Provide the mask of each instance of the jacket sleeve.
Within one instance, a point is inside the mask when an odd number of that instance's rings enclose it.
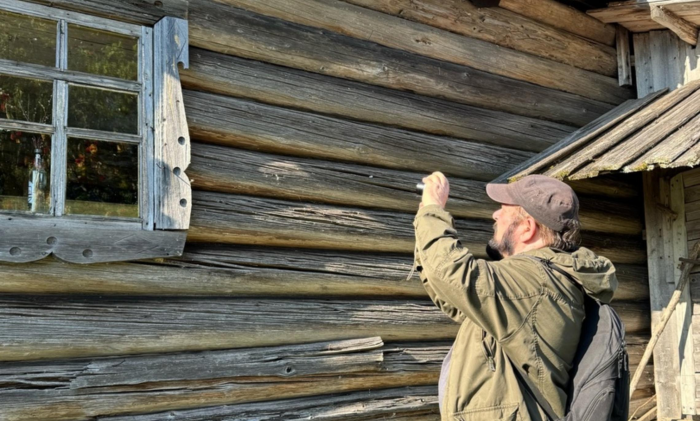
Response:
[[[430,205],[419,210],[414,221],[416,240],[416,261],[425,289],[438,307],[450,317],[458,321],[468,318],[499,340],[503,339],[520,326],[532,308],[531,298],[539,294],[538,288],[530,288],[526,285],[520,285],[507,272],[504,274],[496,264],[475,258],[467,248],[462,246],[457,236],[452,217],[437,205]]]

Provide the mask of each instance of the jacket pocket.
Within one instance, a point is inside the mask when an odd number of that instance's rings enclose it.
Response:
[[[483,421],[487,420],[500,421],[515,421],[519,420],[518,415],[519,403],[515,403],[513,404],[505,404],[491,407],[481,408],[477,408],[453,414],[451,419],[454,421]]]

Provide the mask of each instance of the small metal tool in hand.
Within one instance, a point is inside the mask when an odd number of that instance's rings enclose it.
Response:
[[[417,193],[422,195],[423,191],[425,187],[425,184],[421,182],[416,184],[416,191]]]

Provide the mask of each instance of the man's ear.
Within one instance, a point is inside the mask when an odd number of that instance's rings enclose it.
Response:
[[[521,240],[524,244],[535,240],[538,233],[538,229],[536,221],[530,216],[523,219],[522,225]]]

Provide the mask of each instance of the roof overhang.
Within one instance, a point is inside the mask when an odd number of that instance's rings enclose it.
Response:
[[[577,180],[591,178],[608,173],[627,173],[651,170],[655,168],[668,168],[691,167],[700,164],[700,81],[693,81],[671,92],[664,90],[653,93],[643,98],[625,102],[499,178],[493,182],[514,181],[529,174],[542,174],[565,180]]]

